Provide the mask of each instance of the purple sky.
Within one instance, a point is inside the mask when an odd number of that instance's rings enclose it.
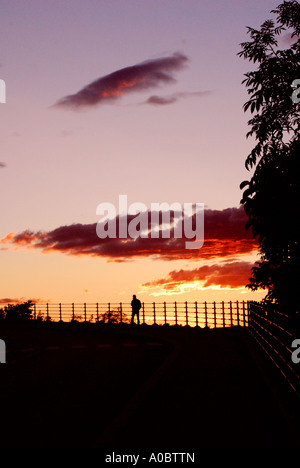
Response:
[[[129,203],[142,202],[149,206],[152,202],[202,202],[210,211],[238,207],[241,195],[238,184],[250,175],[244,168],[245,159],[254,142],[246,139],[248,115],[243,115],[242,106],[248,96],[241,82],[250,65],[237,57],[240,42],[247,40],[246,26],[259,27],[280,2],[271,0],[207,1],[178,0],[142,1],[2,1],[0,21],[1,54],[0,78],[5,80],[7,89],[7,104],[1,104],[0,159],[1,220],[0,239],[11,233],[50,231],[75,223],[90,224],[97,222],[96,207],[100,202],[111,202],[117,206],[119,194],[127,194]],[[1,297],[33,297],[58,301],[96,301],[100,295],[105,300],[127,300],[133,291],[140,292],[145,300],[151,296],[151,289],[145,292],[142,285],[159,280],[175,270],[196,270],[209,263],[206,258],[189,261],[177,258],[171,263],[144,257],[133,262],[109,263],[103,258],[69,256],[61,252],[46,255],[35,249],[17,248],[15,244],[5,243],[1,251]],[[214,291],[218,296],[250,297],[244,290]],[[191,291],[185,291],[184,300],[211,294],[193,286]],[[72,96],[73,106],[54,106],[67,96]],[[91,105],[82,106],[88,98]]]

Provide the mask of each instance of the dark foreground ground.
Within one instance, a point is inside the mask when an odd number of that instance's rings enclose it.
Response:
[[[34,324],[30,326],[0,326],[0,338],[6,341],[8,362],[0,365],[0,391],[1,413],[0,447],[63,448],[100,448],[108,451],[145,449],[177,452],[207,448],[295,448],[300,447],[299,402],[274,369],[252,342],[246,330],[241,328],[205,330],[201,329],[149,326],[144,327],[55,324]]]

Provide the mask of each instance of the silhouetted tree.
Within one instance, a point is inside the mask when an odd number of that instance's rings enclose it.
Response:
[[[29,300],[29,301],[19,304],[9,304],[2,309],[0,315],[8,321],[12,322],[21,321],[25,321],[33,319],[33,312],[31,308],[33,303],[33,302]]]
[[[292,82],[300,77],[300,5],[296,0],[282,2],[272,13],[277,14],[276,23],[272,20],[265,21],[259,30],[247,27],[252,41],[241,43],[241,50],[238,55],[258,65],[257,70],[248,72],[244,81],[251,99],[244,104],[244,111],[250,110],[253,116],[248,123],[251,128],[246,137],[255,136],[256,145],[246,159],[246,169],[254,169],[252,179],[242,182],[240,188],[244,190],[241,202],[249,218],[246,228],[251,228],[259,243],[260,261],[254,266],[248,287],[254,290],[261,288],[269,290],[264,300],[278,304],[282,310],[291,314],[300,309],[297,287],[300,282],[300,232],[298,220],[300,205],[299,175],[300,171],[299,155],[300,151],[300,104],[292,101]],[[279,46],[279,40],[283,42],[288,39],[290,43],[288,48],[282,50]]]

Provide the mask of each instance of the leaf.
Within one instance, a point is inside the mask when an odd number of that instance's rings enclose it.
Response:
[[[244,180],[240,185],[240,187],[241,191],[244,187],[249,186],[250,182],[246,180]]]

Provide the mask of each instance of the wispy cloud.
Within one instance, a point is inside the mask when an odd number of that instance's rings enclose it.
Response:
[[[172,104],[182,99],[194,97],[202,97],[207,95],[211,93],[210,91],[199,91],[197,92],[180,92],[174,93],[170,95],[164,96],[160,96],[154,95],[149,97],[144,103],[145,104],[158,105],[165,105]]]
[[[0,168],[5,168],[6,166],[6,164],[0,161]]]
[[[194,260],[230,257],[251,253],[257,249],[257,243],[253,238],[251,233],[244,230],[247,217],[242,207],[238,208],[230,208],[223,210],[204,210],[205,227],[204,231],[205,235],[204,244],[201,249],[190,250],[185,248],[186,238],[176,238],[172,237],[174,233],[171,228],[171,238],[163,238],[162,234],[164,227],[160,226],[159,238],[143,238],[127,239],[113,238],[99,239],[96,233],[96,223],[90,224],[76,224],[60,227],[48,232],[41,231],[37,232],[27,230],[18,234],[12,233],[8,234],[0,243],[18,248],[39,249],[44,253],[55,252],[60,252],[68,255],[102,257],[106,258],[110,261],[126,261],[141,257],[149,257],[168,261],[173,260],[187,259]],[[120,217],[116,217],[117,233]],[[128,224],[133,217],[128,216]]]
[[[180,53],[175,53],[170,56],[150,60],[117,70],[112,73],[101,77],[92,82],[74,94],[68,95],[58,100],[54,107],[77,109],[89,106],[95,106],[107,102],[112,103],[124,96],[130,93],[155,88],[162,84],[167,84],[177,82],[173,73],[180,70],[188,63],[188,58],[184,55]]]

